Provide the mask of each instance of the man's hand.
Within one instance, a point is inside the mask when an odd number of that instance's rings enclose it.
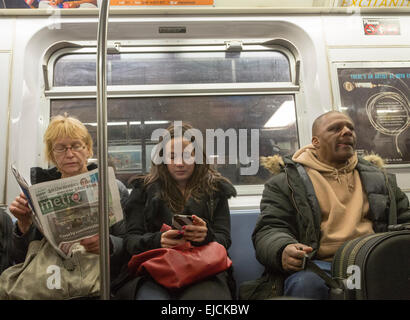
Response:
[[[282,253],[282,266],[285,271],[301,271],[302,267],[303,257],[307,254],[312,252],[313,248],[300,243],[296,243],[298,244],[293,244],[287,245],[284,249]]]

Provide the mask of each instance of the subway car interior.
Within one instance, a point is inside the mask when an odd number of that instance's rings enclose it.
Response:
[[[8,208],[21,190],[10,167],[15,167],[28,181],[31,167],[52,168],[45,155],[43,137],[52,117],[66,113],[84,123],[94,141],[92,162],[97,162],[100,152],[97,140],[105,144],[103,159],[115,168],[115,176],[132,192],[132,178],[150,172],[153,151],[158,142],[152,134],[179,121],[188,122],[201,133],[214,150],[207,150],[211,162],[219,173],[230,180],[237,190],[237,196],[229,200],[232,244],[228,251],[234,266],[234,274],[237,286],[260,277],[265,269],[256,259],[251,237],[260,212],[260,205],[264,186],[273,174],[262,165],[261,158],[276,155],[284,157],[311,143],[313,122],[319,115],[332,110],[343,112],[355,122],[357,138],[356,152],[361,156],[375,153],[383,159],[386,172],[395,176],[399,188],[410,197],[410,2],[406,0],[393,1],[367,0],[234,1],[228,0],[156,1],[111,0],[107,19],[105,80],[106,118],[102,124],[98,114],[98,60],[99,50],[98,35],[102,17],[100,11],[105,0],[90,2],[65,1],[53,6],[52,1],[0,0],[0,208],[16,221]],[[98,136],[102,125],[106,129],[103,141]]]

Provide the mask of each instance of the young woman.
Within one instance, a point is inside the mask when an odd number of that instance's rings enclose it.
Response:
[[[182,127],[182,137],[176,135],[172,126],[168,130],[170,134],[170,139],[166,144],[160,155],[167,161],[157,165],[153,163],[149,174],[134,181],[134,189],[131,194],[125,210],[127,232],[126,237],[126,246],[128,253],[132,255],[158,248],[170,248],[188,241],[195,246],[202,246],[212,241],[216,241],[228,249],[231,243],[230,234],[230,216],[228,202],[228,198],[236,195],[236,191],[232,184],[213,169],[206,162],[205,153],[196,146],[195,150],[187,154],[186,149],[194,140],[186,140],[183,135],[188,130],[193,128],[185,123]],[[231,299],[232,281],[230,269],[199,282],[177,290],[170,290],[160,285],[148,276],[139,277],[126,284],[120,291],[130,293],[137,299]],[[164,232],[159,231],[163,224],[171,225],[174,214],[192,215],[193,219],[192,225],[186,225],[182,231],[172,230]],[[195,152],[200,152],[202,159],[201,163],[195,163]],[[177,150],[185,151],[184,156]],[[175,148],[178,143],[183,148]]]

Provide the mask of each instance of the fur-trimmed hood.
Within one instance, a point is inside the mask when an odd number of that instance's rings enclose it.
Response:
[[[279,155],[275,155],[273,156],[265,157],[261,157],[260,160],[261,165],[271,172],[271,173],[275,175],[279,173],[285,165],[284,159]],[[363,159],[369,162],[380,169],[384,169],[385,165],[384,161],[379,155],[372,153],[371,154],[364,156]]]
[[[279,173],[280,173],[281,169],[285,166],[283,159],[280,155],[273,155],[275,156],[264,157],[260,157],[260,164],[268,170],[273,174],[275,175]]]

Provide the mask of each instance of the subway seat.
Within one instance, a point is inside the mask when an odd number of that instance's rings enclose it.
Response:
[[[228,251],[230,257],[233,263],[234,279],[235,277],[238,292],[240,286],[245,281],[253,280],[258,278],[262,275],[264,268],[257,260],[255,256],[255,252],[251,237],[258,217],[260,212],[259,210],[232,210],[230,215],[231,217],[231,234],[232,244]]]

